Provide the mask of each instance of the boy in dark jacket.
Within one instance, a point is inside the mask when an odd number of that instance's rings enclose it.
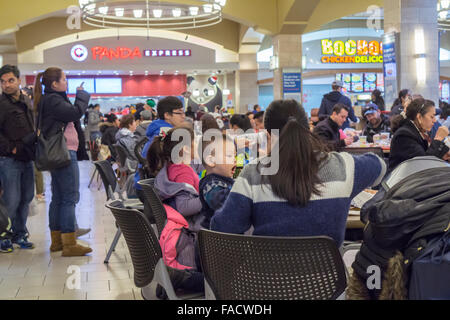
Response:
[[[233,177],[236,166],[236,153],[233,141],[222,134],[220,139],[215,138],[212,142],[203,142],[202,154],[203,164],[206,170],[206,176],[200,182],[199,188],[200,190],[200,197],[202,204],[202,212],[204,219],[202,223],[202,228],[210,229],[210,221],[216,210],[220,209],[225,202],[229,194],[234,183]]]

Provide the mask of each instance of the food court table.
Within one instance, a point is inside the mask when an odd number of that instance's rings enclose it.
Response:
[[[349,214],[347,219],[346,228],[347,229],[364,229],[365,225],[361,222],[359,213],[359,209],[354,208],[350,208]]]

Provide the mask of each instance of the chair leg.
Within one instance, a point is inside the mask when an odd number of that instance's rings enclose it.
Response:
[[[96,173],[98,174],[96,166],[95,169],[91,177],[90,182],[88,186],[88,188],[90,188],[93,181]]]
[[[96,180],[98,181],[98,190],[99,192],[103,184],[103,182],[100,178],[100,181]],[[100,175],[98,172],[98,177],[99,179]]]
[[[176,294],[171,281],[169,274],[165,265],[163,261],[163,259],[160,259],[157,264],[155,270],[154,276],[154,280],[158,283],[164,288],[169,299],[170,300],[180,300],[180,299]]]
[[[117,244],[119,240],[122,233],[119,227],[118,229],[115,236],[113,241],[111,244],[110,248],[104,261],[105,264],[108,264],[113,251],[114,251]]]

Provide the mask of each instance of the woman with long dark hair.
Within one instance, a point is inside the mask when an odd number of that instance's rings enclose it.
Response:
[[[428,134],[433,127],[436,121],[435,114],[436,114],[434,102],[420,98],[414,100],[407,108],[405,118],[399,123],[399,128],[395,133],[392,139],[391,144],[389,163],[390,172],[402,162],[420,156],[435,156],[442,159],[447,160],[449,149],[443,141],[449,134],[448,128],[444,126],[439,127],[433,141]]]
[[[78,160],[85,160],[83,150],[85,154],[83,135],[81,129],[80,120],[85,113],[88,107],[90,96],[83,88],[81,83],[77,90],[76,99],[73,105],[67,97],[67,81],[64,72],[58,68],[49,68],[44,72],[37,75],[35,86],[35,97],[34,104],[41,122],[39,126],[43,135],[47,138],[63,130],[67,148],[70,154],[71,162],[68,166],[50,171],[51,177],[52,200],[49,211],[49,221],[52,242],[50,252],[62,251],[62,256],[82,256],[92,251],[92,249],[77,244],[75,231],[76,227],[75,208],[80,198],[79,187],[79,173]],[[42,86],[46,86],[43,94]]]
[[[343,241],[351,199],[367,187],[379,184],[386,170],[386,166],[383,160],[373,154],[354,156],[347,153],[326,152],[320,140],[309,130],[308,117],[303,107],[294,100],[279,100],[271,103],[265,113],[264,124],[274,147],[270,150],[269,157],[274,173],[264,165],[266,159],[247,165],[236,181],[222,209],[216,212],[211,222],[211,229],[217,231],[242,234],[254,226],[254,235],[283,236],[316,236],[325,235],[331,237],[340,245]],[[274,130],[279,130],[280,134],[279,139]]]

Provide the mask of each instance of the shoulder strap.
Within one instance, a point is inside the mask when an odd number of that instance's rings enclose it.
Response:
[[[38,105],[38,112],[37,129],[37,136],[39,137],[41,133],[42,118],[43,110],[42,96],[41,99]]]

